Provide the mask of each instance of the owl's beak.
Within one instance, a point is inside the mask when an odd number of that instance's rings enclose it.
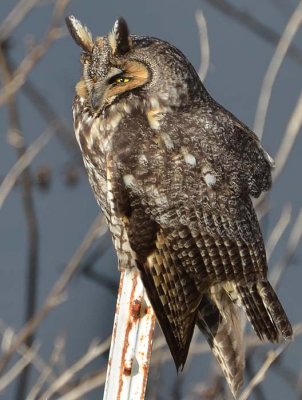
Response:
[[[100,111],[103,106],[104,102],[105,89],[99,86],[93,88],[91,94],[91,105],[94,111],[96,112]]]
[[[112,67],[108,72],[104,79],[100,79],[96,82],[91,91],[91,105],[93,109],[95,112],[99,112],[104,106],[107,99],[108,91],[109,86],[108,83],[110,79],[111,78],[120,74],[123,73],[123,70],[118,68]]]

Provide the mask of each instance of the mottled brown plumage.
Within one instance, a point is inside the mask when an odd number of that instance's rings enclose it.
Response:
[[[93,39],[88,29],[73,17],[68,17],[67,24],[73,38],[82,49],[83,76],[77,85],[73,108],[75,133],[83,154],[83,158],[95,196],[105,215],[111,232],[121,268],[137,267],[178,369],[184,366],[195,325],[203,332],[222,368],[233,394],[237,394],[243,379],[244,359],[241,324],[238,316],[237,303],[243,307],[259,338],[274,341],[292,336],[292,329],[279,301],[267,279],[267,265],[264,245],[259,225],[251,200],[270,188],[272,160],[262,147],[256,135],[234,116],[213,100],[200,81],[194,69],[181,52],[168,43],[154,38],[129,35],[126,22],[122,19],[117,20],[110,35]]]

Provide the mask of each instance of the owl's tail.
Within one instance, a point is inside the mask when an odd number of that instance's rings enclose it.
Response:
[[[258,336],[262,340],[267,339],[272,342],[277,342],[281,339],[291,339],[293,334],[292,327],[282,306],[276,294],[268,281],[261,281],[259,282],[245,286],[237,286],[237,290],[242,304],[247,314],[249,320]]]
[[[236,399],[243,382],[244,364],[245,364],[244,357],[243,334],[237,307],[233,303],[225,291],[222,287],[216,286],[208,296],[204,296],[198,308],[196,323],[199,328],[205,336],[210,346],[213,353],[221,367],[231,390]]]

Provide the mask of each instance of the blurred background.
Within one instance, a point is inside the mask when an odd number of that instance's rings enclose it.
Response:
[[[159,37],[180,48],[199,72],[207,88],[214,98],[262,136],[264,147],[275,159],[274,185],[270,193],[256,204],[267,246],[271,277],[296,332],[296,338],[288,348],[259,343],[247,325],[247,364],[245,382],[249,399],[302,399],[302,341],[301,272],[302,196],[301,186],[302,56],[302,2],[295,0],[199,0],[107,1],[85,0],[5,0],[0,2],[0,253],[0,313],[1,355],[0,398],[20,400],[27,399],[101,399],[119,279],[116,259],[109,236],[105,230],[83,168],[80,154],[73,133],[71,107],[75,84],[80,76],[79,49],[70,38],[64,24],[64,17],[72,13],[90,28],[94,35],[103,35],[110,31],[116,18],[123,15],[133,33]],[[157,329],[146,399],[230,399],[223,379],[201,336],[195,335],[191,353],[185,372],[177,375],[166,345]],[[252,379],[256,374],[262,382],[254,386]],[[23,327],[30,317],[32,322]]]

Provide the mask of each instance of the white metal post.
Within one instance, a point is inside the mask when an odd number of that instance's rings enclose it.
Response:
[[[120,281],[110,352],[108,364],[104,395],[104,400],[144,400],[151,355],[153,334],[155,322],[155,315],[147,297],[146,293],[137,270],[133,268],[122,271]]]

